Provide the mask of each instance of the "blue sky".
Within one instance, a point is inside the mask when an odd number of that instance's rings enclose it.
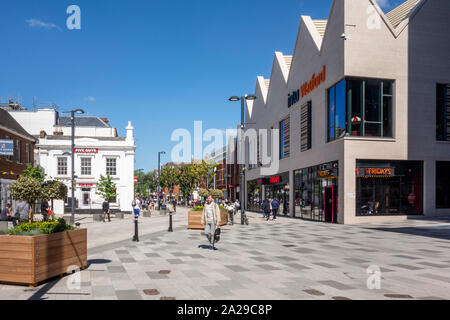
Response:
[[[0,98],[19,97],[25,106],[31,107],[35,96],[39,102],[54,102],[63,109],[81,107],[90,114],[108,118],[113,126],[117,127],[120,135],[124,135],[127,122],[132,121],[135,131],[137,148],[136,167],[151,170],[157,167],[157,152],[163,150],[169,152],[175,144],[170,141],[171,132],[179,127],[193,131],[193,120],[203,120],[204,130],[211,128],[223,129],[236,127],[240,120],[239,104],[227,102],[228,96],[254,92],[257,75],[270,76],[274,51],[292,54],[301,15],[309,15],[316,19],[327,19],[332,0],[307,1],[303,0],[162,0],[158,1],[148,0],[17,0],[0,2],[0,35],[3,45],[0,51],[1,70],[0,77]],[[66,27],[66,8],[74,3],[81,8],[82,29],[69,31]],[[401,0],[379,0],[386,11]],[[167,156],[163,162],[171,160]]]

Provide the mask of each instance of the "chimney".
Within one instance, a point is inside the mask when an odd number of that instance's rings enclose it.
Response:
[[[109,120],[106,118],[101,118],[101,120],[107,124],[109,124]]]
[[[126,128],[126,141],[131,143],[134,144],[134,129],[131,123],[129,120],[128,125]]]

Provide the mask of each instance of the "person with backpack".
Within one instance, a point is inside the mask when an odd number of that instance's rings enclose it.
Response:
[[[221,218],[219,206],[213,200],[213,196],[209,195],[203,209],[203,215],[202,213],[201,223],[204,227],[204,231],[207,238],[210,244],[211,249],[215,250],[214,245],[216,230],[220,225]]]
[[[273,199],[271,203],[272,211],[273,220],[276,220],[277,215],[279,208],[280,205],[278,200],[277,199]]]
[[[110,207],[109,202],[105,200],[103,203],[102,208],[103,206],[103,222],[106,222],[106,216],[108,216],[108,221],[111,222],[110,213]]]

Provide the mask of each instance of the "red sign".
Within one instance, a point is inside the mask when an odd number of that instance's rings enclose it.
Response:
[[[96,154],[98,153],[98,149],[92,148],[76,148],[75,151],[75,153],[84,154]]]
[[[79,187],[92,187],[95,185],[93,184],[78,184]]]
[[[269,179],[269,182],[272,184],[279,183],[281,181],[281,177],[279,176],[275,177],[273,177]]]
[[[416,200],[416,195],[414,194],[409,194],[408,197],[408,201],[410,204],[414,204]]]
[[[134,183],[138,183],[138,177],[134,177]]]

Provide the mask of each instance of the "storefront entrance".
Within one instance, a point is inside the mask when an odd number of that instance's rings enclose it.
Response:
[[[82,188],[82,208],[90,208],[91,204],[91,198],[90,193],[91,195],[91,189]]]
[[[334,191],[334,186],[324,187],[325,192],[324,195],[324,210],[325,222],[335,223],[336,222],[335,215],[336,207]]]
[[[286,172],[276,176],[265,178],[258,180],[250,181],[248,184],[248,209],[252,211],[262,212],[262,204],[265,199],[277,199],[280,205],[279,210],[279,214],[285,215],[289,215],[289,173]]]

